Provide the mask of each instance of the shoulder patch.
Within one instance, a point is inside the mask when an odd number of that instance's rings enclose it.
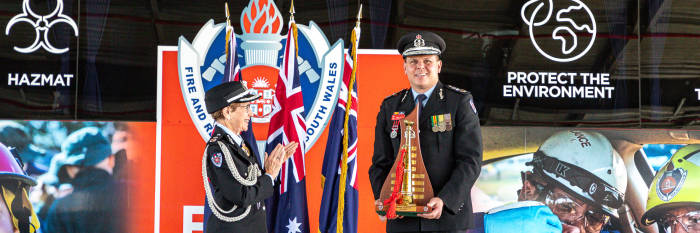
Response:
[[[473,99],[470,99],[469,102],[472,109],[474,113],[475,114],[479,115],[478,114],[476,108],[473,102]]]
[[[221,167],[223,159],[222,153],[220,152],[218,152],[211,155],[211,157],[212,163],[217,167]]]
[[[456,92],[464,94],[468,94],[469,92],[463,89],[450,85],[444,85],[448,87],[448,89],[452,90]]]

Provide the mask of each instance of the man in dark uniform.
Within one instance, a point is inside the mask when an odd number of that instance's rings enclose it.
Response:
[[[73,192],[54,201],[47,213],[46,224],[44,232],[73,232],[77,233],[88,232],[125,232],[125,200],[124,187],[117,183],[112,176],[115,163],[114,157],[109,140],[102,134],[101,130],[95,127],[85,127],[70,134],[62,144],[61,152],[65,155],[63,163],[59,170],[63,170],[70,179],[70,183],[73,188]]]
[[[373,158],[369,173],[370,180],[377,205],[383,183],[390,171],[399,150],[400,138],[398,119],[414,110],[416,103],[420,103],[419,120],[419,135],[421,152],[435,195],[427,204],[435,209],[418,217],[405,217],[388,221],[386,232],[463,232],[472,225],[472,210],[470,198],[470,191],[480,172],[482,157],[482,145],[479,121],[470,92],[458,88],[440,83],[438,76],[442,66],[440,56],[445,48],[445,41],[439,36],[430,32],[418,32],[405,34],[399,41],[397,46],[404,59],[404,69],[411,87],[398,92],[386,98],[382,103],[377,118]]]
[[[202,173],[207,202],[214,215],[207,218],[206,227],[206,232],[266,232],[266,217],[264,200],[273,195],[273,183],[278,175],[282,163],[288,159],[296,149],[297,145],[294,141],[286,146],[278,145],[264,160],[265,174],[261,173],[262,167],[250,151],[251,145],[244,141],[239,134],[247,129],[252,113],[249,102],[261,98],[258,94],[250,91],[240,82],[235,81],[220,84],[207,91],[205,95],[205,102],[207,110],[217,122],[206,148],[202,162]]]

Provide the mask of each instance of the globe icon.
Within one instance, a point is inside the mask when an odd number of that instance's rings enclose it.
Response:
[[[554,0],[530,0],[525,3],[521,9],[521,18],[528,26],[530,40],[537,51],[548,59],[558,62],[570,62],[578,59],[587,53],[594,43],[597,29],[594,16],[591,11],[584,3],[579,0],[560,0],[555,3]],[[549,33],[550,37],[538,37],[534,32],[542,33],[544,32]]]

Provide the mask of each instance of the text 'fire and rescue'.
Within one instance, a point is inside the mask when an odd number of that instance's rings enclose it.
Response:
[[[191,98],[190,101],[193,108],[197,117],[200,121],[204,121],[207,117],[204,105],[203,107],[204,102],[198,98]],[[195,81],[192,67],[186,67],[185,69],[187,72],[185,76],[187,83],[186,88],[187,86],[187,92],[190,94],[197,92],[197,89],[195,85]],[[211,122],[207,122],[204,126],[207,132],[211,132],[215,126]]]

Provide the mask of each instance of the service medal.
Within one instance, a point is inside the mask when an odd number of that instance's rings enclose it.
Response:
[[[447,131],[451,131],[453,127],[452,124],[451,118],[451,114],[450,113],[446,113],[444,117],[446,125],[446,129]]]
[[[446,128],[446,127],[444,119],[444,115],[439,115],[437,116],[438,120],[438,128],[440,132],[444,132]]]
[[[405,116],[404,112],[396,112],[392,115],[391,120],[393,121],[397,121],[402,119],[406,117]]]
[[[391,118],[392,122],[393,120],[392,130],[390,134],[390,137],[393,139],[397,137],[398,136],[399,120],[400,120],[406,117],[405,116],[404,112],[394,112],[394,113]]]
[[[435,116],[431,116],[431,126],[432,126],[431,128],[433,132],[438,132],[439,128],[438,127],[437,116],[433,115]]]

